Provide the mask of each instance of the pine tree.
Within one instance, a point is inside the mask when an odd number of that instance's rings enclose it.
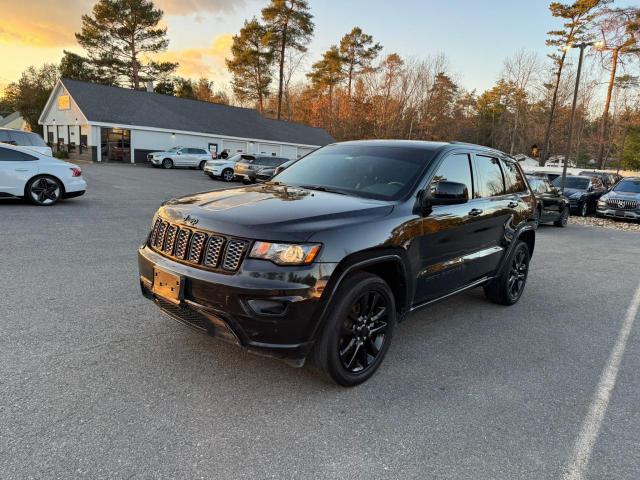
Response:
[[[81,32],[76,34],[77,41],[88,53],[90,61],[95,68],[104,69],[119,83],[124,82],[138,90],[144,81],[167,75],[177,69],[178,63],[148,61],[144,63],[143,57],[166,50],[169,43],[165,28],[157,27],[163,15],[163,11],[155,8],[153,2],[146,0],[100,0],[94,5],[92,15],[83,15]]]
[[[271,4],[262,10],[262,17],[267,27],[269,40],[275,53],[278,64],[278,83],[277,118],[281,119],[284,79],[284,68],[287,49],[294,49],[300,51],[306,51],[306,46],[310,40],[314,30],[313,18],[306,0],[271,0]]]
[[[250,21],[245,21],[244,25],[239,34],[234,36],[231,50],[232,58],[225,61],[232,75],[232,88],[235,95],[240,102],[253,101],[257,103],[259,111],[263,112],[265,99],[269,94],[269,86],[272,80],[271,69],[274,56],[273,51],[270,47],[267,29],[254,18]]]
[[[351,98],[352,84],[354,77],[364,69],[370,66],[382,49],[382,46],[378,43],[373,44],[373,37],[364,33],[359,27],[354,27],[351,32],[343,36],[340,42],[339,50],[344,60],[347,80],[347,93],[349,98]]]
[[[344,60],[339,51],[338,47],[334,45],[329,48],[323,55],[322,59],[312,65],[312,71],[306,75],[311,81],[313,86],[317,89],[322,91],[326,89],[328,100],[329,129],[332,129],[333,107],[333,97],[334,89],[339,83],[343,81],[345,77],[344,68]]]

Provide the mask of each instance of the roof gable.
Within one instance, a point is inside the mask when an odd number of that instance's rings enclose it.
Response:
[[[66,79],[60,79],[62,83],[89,122],[109,123],[203,133],[210,134],[307,145],[321,146],[335,141],[325,130],[297,123],[275,120],[264,117],[255,110],[212,103],[117,87],[113,87]]]

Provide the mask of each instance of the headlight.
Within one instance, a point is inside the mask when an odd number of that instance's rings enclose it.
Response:
[[[254,243],[249,256],[255,258],[269,260],[279,265],[307,265],[313,262],[319,252],[321,244],[298,244],[276,243],[258,241]]]

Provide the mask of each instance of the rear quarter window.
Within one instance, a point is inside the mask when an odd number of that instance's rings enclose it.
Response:
[[[524,192],[527,190],[525,181],[517,165],[511,161],[507,160],[502,160],[503,171],[504,175],[505,185],[505,189],[506,193],[517,193]]]

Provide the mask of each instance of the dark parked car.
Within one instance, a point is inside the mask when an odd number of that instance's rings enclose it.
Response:
[[[604,186],[598,177],[590,176],[575,176],[571,175],[566,177],[564,195],[569,199],[571,212],[584,217],[589,213],[596,211],[596,204],[598,200],[606,191]],[[562,177],[560,176],[552,182],[553,186],[560,189]]]
[[[596,213],[599,216],[619,218],[640,221],[640,177],[627,177],[619,181],[609,192],[602,196],[598,202]]]
[[[243,155],[241,160],[236,163],[234,169],[235,176],[240,179],[245,183],[256,183],[256,176],[258,171],[266,167],[273,167],[274,169],[289,160],[288,158],[271,156],[257,155]]]
[[[538,201],[536,213],[536,219],[538,219],[538,223],[543,223],[552,222],[557,226],[562,227],[566,226],[570,213],[569,200],[561,194],[560,190],[552,185],[547,179],[541,176],[526,174],[528,181]]]
[[[518,164],[499,151],[468,144],[409,141],[363,141],[331,144],[300,159],[276,177],[274,182],[190,195],[168,201],[157,210],[149,236],[138,252],[141,292],[173,318],[200,331],[228,340],[256,352],[280,357],[299,367],[308,359],[338,384],[349,386],[363,382],[377,370],[389,347],[396,323],[415,310],[456,293],[482,286],[488,299],[507,306],[516,303],[524,291],[535,242],[534,197]]]
[[[256,172],[255,179],[259,182],[263,182],[271,179],[275,175],[283,171],[297,160],[290,160],[278,166],[274,166],[264,167]]]
[[[529,173],[526,175],[532,175],[540,177],[547,179],[550,183],[552,182],[562,174],[557,172],[536,171],[536,172]]]
[[[582,171],[577,175],[584,176],[594,176],[600,179],[606,189],[610,189],[622,177],[616,174],[605,172],[586,171]]]

